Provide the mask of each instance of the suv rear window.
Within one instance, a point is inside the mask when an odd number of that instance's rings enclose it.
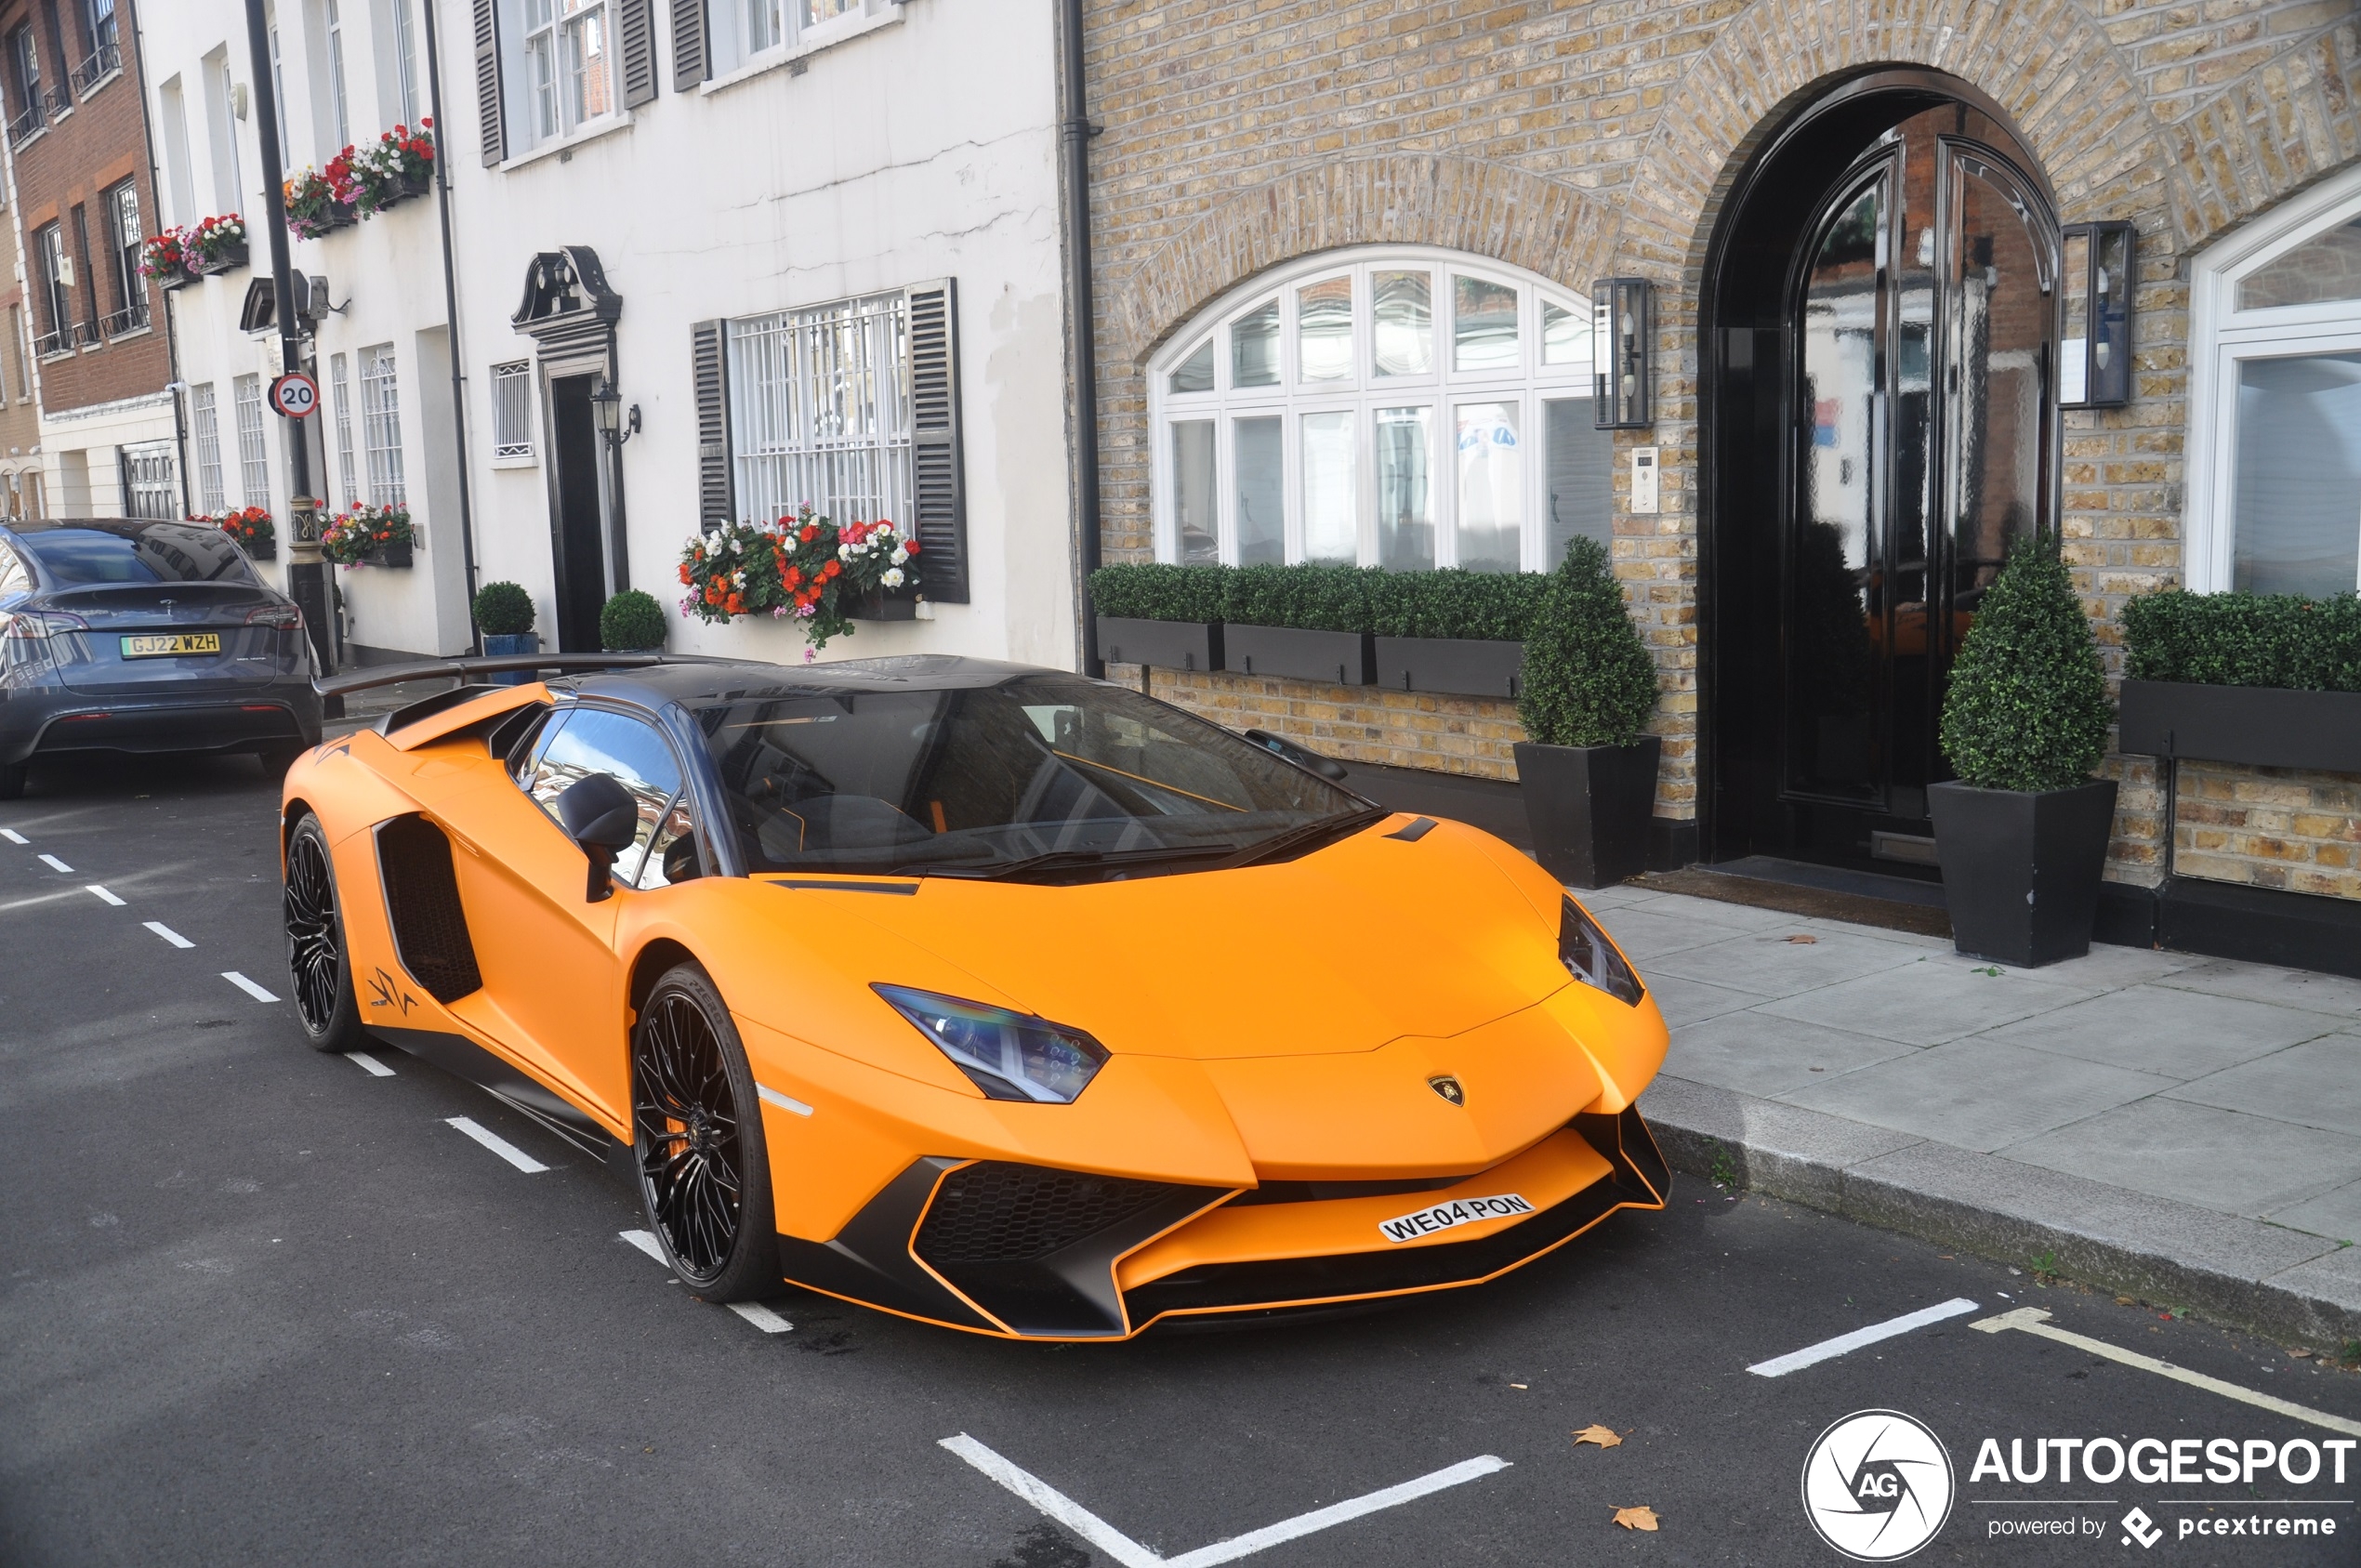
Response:
[[[130,584],[188,582],[256,583],[244,556],[220,530],[179,523],[155,522],[135,530],[65,527],[20,534],[18,541],[46,573],[63,586],[114,583]]]

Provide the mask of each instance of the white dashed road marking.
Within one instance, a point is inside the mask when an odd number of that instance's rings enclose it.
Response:
[[[766,1334],[780,1334],[793,1331],[793,1324],[772,1309],[759,1303],[727,1303],[730,1310]],[[657,1262],[669,1267],[659,1242],[653,1232],[643,1230],[619,1232],[619,1237]]]
[[[220,976],[257,1001],[267,1003],[277,1003],[281,998],[237,971],[224,971]]]
[[[1996,1334],[2012,1329],[2041,1337],[2131,1367],[2151,1372],[2196,1388],[2332,1430],[2361,1436],[2361,1421],[2337,1416],[2196,1372],[2094,1338],[2052,1326],[2047,1311],[2036,1308],[2021,1308],[1970,1324],[1977,1330]]]
[[[530,1174],[547,1171],[549,1167],[468,1117],[446,1118],[446,1124],[495,1153],[519,1170]]]
[[[180,949],[193,948],[193,943],[172,929],[161,922],[149,921],[143,923],[145,928],[175,947]]]
[[[1325,1508],[1168,1559],[1132,1540],[1052,1487],[964,1433],[940,1441],[942,1445],[1049,1517],[1071,1530],[1126,1568],[1211,1568],[1339,1524],[1509,1469],[1510,1463],[1495,1456],[1480,1456],[1398,1485]]]
[[[1792,1352],[1748,1366],[1748,1372],[1767,1377],[1777,1377],[1902,1334],[1978,1310],[1978,1303],[1965,1298],[1954,1298],[1944,1303],[1876,1324],[1872,1324]]]
[[[29,840],[16,831],[9,829],[0,829],[0,837],[5,837],[7,841],[20,846],[29,844]]]
[[[56,871],[62,874],[72,874],[74,869],[55,856],[45,852],[36,857]]]
[[[360,1066],[371,1075],[380,1077],[396,1075],[393,1070],[384,1065],[373,1056],[368,1053],[357,1051],[344,1053],[349,1060]]]
[[[124,907],[125,902],[102,885],[86,885],[86,890],[96,896],[102,902],[112,907]]]

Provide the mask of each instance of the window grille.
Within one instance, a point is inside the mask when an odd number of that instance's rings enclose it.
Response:
[[[521,361],[493,366],[491,370],[494,413],[494,458],[498,459],[532,458],[535,450],[531,428],[532,404],[532,367],[530,362]]]
[[[127,514],[134,518],[162,520],[173,520],[180,516],[172,443],[167,440],[125,445],[119,448],[120,479]]]
[[[767,521],[808,505],[840,522],[891,520],[907,525],[911,520],[912,469],[909,335],[905,296],[896,293],[730,323],[731,418],[737,496],[741,517]]]
[[[360,378],[368,499],[373,506],[394,506],[407,503],[402,459],[395,352],[389,344],[362,350]]]
[[[263,391],[258,375],[248,375],[233,378],[233,408],[239,446],[243,507],[270,507],[268,456],[263,429]]]
[[[218,514],[227,509],[215,385],[206,382],[191,388],[191,427],[197,462],[201,509],[208,514]]]
[[[331,357],[331,392],[334,407],[338,470],[344,484],[344,495],[348,504],[358,502],[360,492],[355,458],[348,358],[341,352]]]

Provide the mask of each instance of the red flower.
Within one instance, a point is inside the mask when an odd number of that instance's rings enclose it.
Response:
[[[683,562],[679,568],[679,577],[682,585],[687,586],[692,582],[692,575],[690,564]]]
[[[799,531],[798,537],[802,543],[811,543],[817,538],[819,532],[817,525],[807,524]]]
[[[916,538],[905,541],[906,547],[909,553],[914,556],[919,552],[920,547]]]

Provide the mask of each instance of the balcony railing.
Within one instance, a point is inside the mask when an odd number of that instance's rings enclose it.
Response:
[[[75,324],[69,323],[54,331],[37,336],[33,341],[36,357],[46,359],[72,353],[75,350],[79,336]]]
[[[142,299],[102,318],[99,326],[104,337],[111,339],[146,329],[151,325],[149,309],[146,300]]]
[[[122,70],[119,46],[112,40],[97,46],[89,56],[73,70],[70,79],[73,90],[77,98],[86,96],[109,77]]]
[[[7,131],[12,150],[20,148],[47,128],[47,114],[43,103],[35,102],[7,123]]]

